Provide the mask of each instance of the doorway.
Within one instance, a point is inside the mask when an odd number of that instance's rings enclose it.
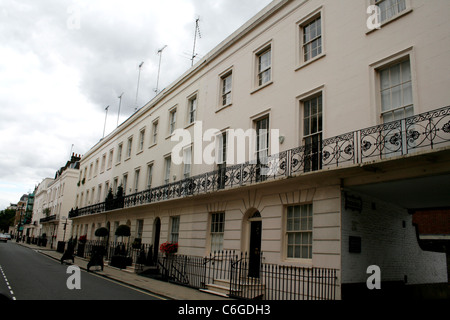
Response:
[[[159,248],[160,237],[161,221],[159,217],[157,217],[154,222],[154,230],[153,249],[153,254],[152,258],[153,262],[157,263]]]
[[[262,222],[260,212],[256,211],[249,220],[250,224],[250,234],[249,257],[249,268],[248,277],[259,278],[260,271],[261,251]]]

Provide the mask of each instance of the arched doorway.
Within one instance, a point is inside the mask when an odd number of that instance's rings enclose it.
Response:
[[[153,229],[153,256],[152,258],[155,263],[157,262],[158,254],[159,250],[160,234],[161,225],[161,221],[159,217],[157,217],[154,222]]]

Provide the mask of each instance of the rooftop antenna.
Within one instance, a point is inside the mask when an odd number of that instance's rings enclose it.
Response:
[[[138,107],[138,95],[139,89],[140,77],[141,69],[144,63],[145,62],[141,62],[140,66],[139,64],[139,70],[138,79],[137,86],[136,99],[135,106],[136,104],[135,111],[136,111]]]
[[[103,139],[105,135],[106,124],[106,121],[109,107],[108,105],[105,109],[106,110],[105,121],[103,135]]]
[[[161,62],[162,54],[163,50],[168,46],[166,45],[164,45],[164,47],[158,50],[157,54],[159,54],[159,65],[158,70],[157,83],[155,91],[156,94],[158,94],[159,88],[159,82],[160,72]]]
[[[119,99],[119,108],[118,113],[117,124],[117,128],[119,124],[119,122],[120,111],[121,105],[122,97],[124,93],[123,91],[122,94],[118,97]]]
[[[199,25],[200,18],[197,18],[196,21],[195,32],[194,36],[194,40],[193,51],[191,61],[191,67],[193,66],[195,57],[198,55],[195,53],[196,49],[196,46],[197,34],[200,39],[201,37],[201,35]]]

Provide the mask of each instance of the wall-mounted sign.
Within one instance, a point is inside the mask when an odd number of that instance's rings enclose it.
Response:
[[[345,194],[345,200],[344,198],[345,204],[345,209],[349,209],[355,211],[362,212],[362,207],[363,203],[361,198],[359,197],[353,196],[346,193]]]
[[[361,253],[361,237],[350,236],[349,239],[349,252],[352,253]]]

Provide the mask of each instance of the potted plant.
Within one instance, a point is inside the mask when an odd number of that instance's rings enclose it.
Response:
[[[105,200],[105,207],[106,211],[109,211],[114,209],[114,197],[112,189],[110,188],[108,192],[107,196]]]
[[[132,265],[132,258],[127,256],[127,250],[125,250],[125,246],[124,246],[123,242],[122,245],[118,245],[115,253],[111,258],[111,265],[117,267],[121,269],[125,269],[127,265],[128,266]],[[123,241],[123,237],[127,237],[131,236],[130,227],[126,225],[121,225],[115,230],[115,235],[119,237],[122,237],[122,241]]]
[[[95,233],[94,233],[96,237],[104,238],[109,236],[109,231],[108,229],[104,227],[99,227],[101,228],[96,229]],[[97,250],[103,253],[104,256],[106,253],[106,243],[102,240],[100,245],[93,246],[93,250]]]
[[[170,256],[177,252],[178,248],[178,243],[166,242],[162,244],[161,243],[160,250],[161,252],[165,253],[166,256]]]
[[[100,238],[107,237],[109,233],[109,230],[108,229],[104,227],[99,227],[101,228],[96,229],[95,234],[96,237],[102,237]]]
[[[139,249],[141,248],[141,244],[142,242],[141,238],[135,238],[132,244],[132,248],[135,249]]]
[[[117,189],[116,197],[115,202],[115,208],[123,208],[124,206],[124,191],[122,185],[119,185]]]

